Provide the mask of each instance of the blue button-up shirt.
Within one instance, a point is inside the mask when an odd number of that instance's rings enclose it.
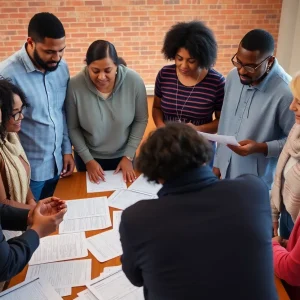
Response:
[[[278,158],[291,128],[295,122],[294,113],[289,110],[293,97],[289,87],[290,77],[275,60],[274,64],[270,72],[262,82],[256,86],[242,85],[238,75],[237,69],[232,70],[228,75],[226,79],[225,90],[225,95],[218,130],[218,134],[235,136],[238,141],[250,139],[260,143],[266,141],[268,148],[268,154],[255,153],[244,157],[237,154],[232,151],[225,145],[218,145],[215,157],[214,166],[220,169],[222,178],[235,178],[240,175],[245,174],[252,174],[261,177],[270,188],[272,184]]]
[[[64,109],[64,103],[69,76],[67,64],[62,60],[55,71],[43,73],[35,67],[28,54],[24,45],[21,50],[17,52],[7,59],[0,63],[0,75],[6,78],[10,78],[12,82],[21,88],[25,94],[28,102],[30,106],[24,110],[24,117],[19,135],[23,146],[28,157],[31,167],[31,179],[37,181],[42,181],[50,179],[59,174],[63,167],[63,154],[72,154],[71,145],[68,134]]]

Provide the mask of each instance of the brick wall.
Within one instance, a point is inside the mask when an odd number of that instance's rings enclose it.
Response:
[[[195,19],[203,20],[214,30],[219,44],[219,51],[216,69],[226,75],[231,68],[230,58],[235,53],[238,43],[245,33],[254,28],[262,28],[271,32],[277,40],[280,19],[282,0],[102,0],[80,1],[82,0],[66,1],[50,0],[28,1],[0,0],[0,61],[19,49],[27,38],[27,26],[30,19],[36,12],[48,11],[54,13],[64,24],[67,36],[67,46],[65,54],[72,75],[76,74],[83,66],[83,62],[86,51],[90,43],[97,39],[105,39],[114,43],[120,56],[124,57],[129,67],[134,69],[141,74],[146,84],[153,84],[158,71],[166,63],[160,52],[165,32],[175,23],[179,21],[189,21]]]

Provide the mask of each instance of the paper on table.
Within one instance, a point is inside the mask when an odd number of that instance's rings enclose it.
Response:
[[[61,297],[68,296],[72,294],[72,288],[70,287],[66,287],[68,288],[56,288],[55,290]]]
[[[86,257],[88,253],[85,241],[85,232],[80,232],[82,233],[77,233],[60,235],[56,235],[43,238],[40,240],[40,244],[38,248],[34,253],[30,261],[29,260],[29,265],[39,264],[58,261],[66,260],[70,259]]]
[[[154,195],[146,194],[132,190],[126,189],[128,190],[118,190],[113,193],[108,199],[108,204],[111,208],[112,207],[120,209],[124,209],[123,210],[141,200],[145,200],[157,198]]]
[[[100,300],[144,300],[143,289],[133,286],[122,271],[120,271],[110,275],[103,279],[99,279],[99,280],[87,285],[88,289]]]
[[[43,279],[39,278],[35,278],[31,280],[27,280],[11,288],[6,290],[0,294],[0,298],[3,300],[59,300],[63,300],[57,293],[51,285]]]
[[[43,278],[51,283],[54,288],[65,288],[69,287],[82,286],[91,280],[91,259],[85,259],[83,260],[68,261],[62,262],[52,263],[30,266],[29,267],[26,275],[26,279],[30,279],[39,276],[37,277]]]
[[[105,267],[103,271],[100,276],[94,279],[89,283],[87,284],[93,284],[93,283],[98,281],[101,279],[103,279],[109,275],[116,272],[120,271],[123,268],[120,266],[115,266],[113,267]],[[77,295],[78,295],[80,300],[98,300],[98,298],[88,289],[78,293]]]
[[[105,232],[104,233],[98,234],[86,239],[87,246],[90,252],[95,256],[98,261],[103,262],[104,262],[121,255],[122,253],[122,247],[121,245],[119,232],[116,230],[109,230]]]
[[[66,200],[67,208],[68,208],[67,212],[64,216],[64,220],[71,219],[89,217],[106,215],[108,210],[107,205],[107,197],[96,197],[94,198],[90,198],[67,201]]]
[[[119,189],[126,189],[127,187],[126,183],[124,182],[122,172],[116,173],[118,174],[114,174],[113,175],[114,171],[105,171],[105,181],[102,181],[98,184],[90,182],[88,175],[88,173],[86,173],[86,177],[87,193],[91,193],[107,191],[111,191]]]
[[[215,134],[211,134],[198,131],[198,134],[202,135],[202,136],[211,141],[214,141],[218,143],[227,145],[227,144],[236,146],[240,146],[235,137],[233,136],[219,135]]]
[[[114,211],[113,214],[113,230],[115,230],[119,231],[120,224],[121,220],[122,211]]]
[[[20,236],[22,233],[22,231],[16,231],[2,230],[2,232],[4,235],[6,240],[8,240],[15,237]]]
[[[59,225],[59,234],[64,234],[80,232],[88,231],[107,228],[111,226],[111,221],[109,213],[105,216],[98,216],[82,218],[65,220]]]
[[[149,183],[143,174],[142,174],[132,183],[128,189],[129,190],[156,196],[158,191],[163,187],[161,186],[163,185],[150,182]]]

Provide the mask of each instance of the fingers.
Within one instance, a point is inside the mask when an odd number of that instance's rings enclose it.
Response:
[[[122,173],[124,182],[127,182],[127,172],[124,170],[122,170]]]
[[[132,170],[131,171],[127,171],[126,173],[127,179],[129,182],[133,182],[136,178],[135,172]]]
[[[67,211],[67,208],[63,208],[65,209],[60,210],[58,213],[53,216],[54,217],[58,220],[63,219],[63,217]]]
[[[119,163],[114,173],[115,174],[117,174],[120,170],[121,167]]]
[[[74,162],[70,162],[68,163],[66,169],[64,166],[64,169],[61,175],[62,177],[66,177],[71,175],[73,173],[75,166]]]

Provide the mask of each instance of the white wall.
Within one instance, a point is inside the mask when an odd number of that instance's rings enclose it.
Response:
[[[297,71],[300,71],[300,0],[283,0],[279,32],[276,56],[279,62],[287,72],[293,76]]]

